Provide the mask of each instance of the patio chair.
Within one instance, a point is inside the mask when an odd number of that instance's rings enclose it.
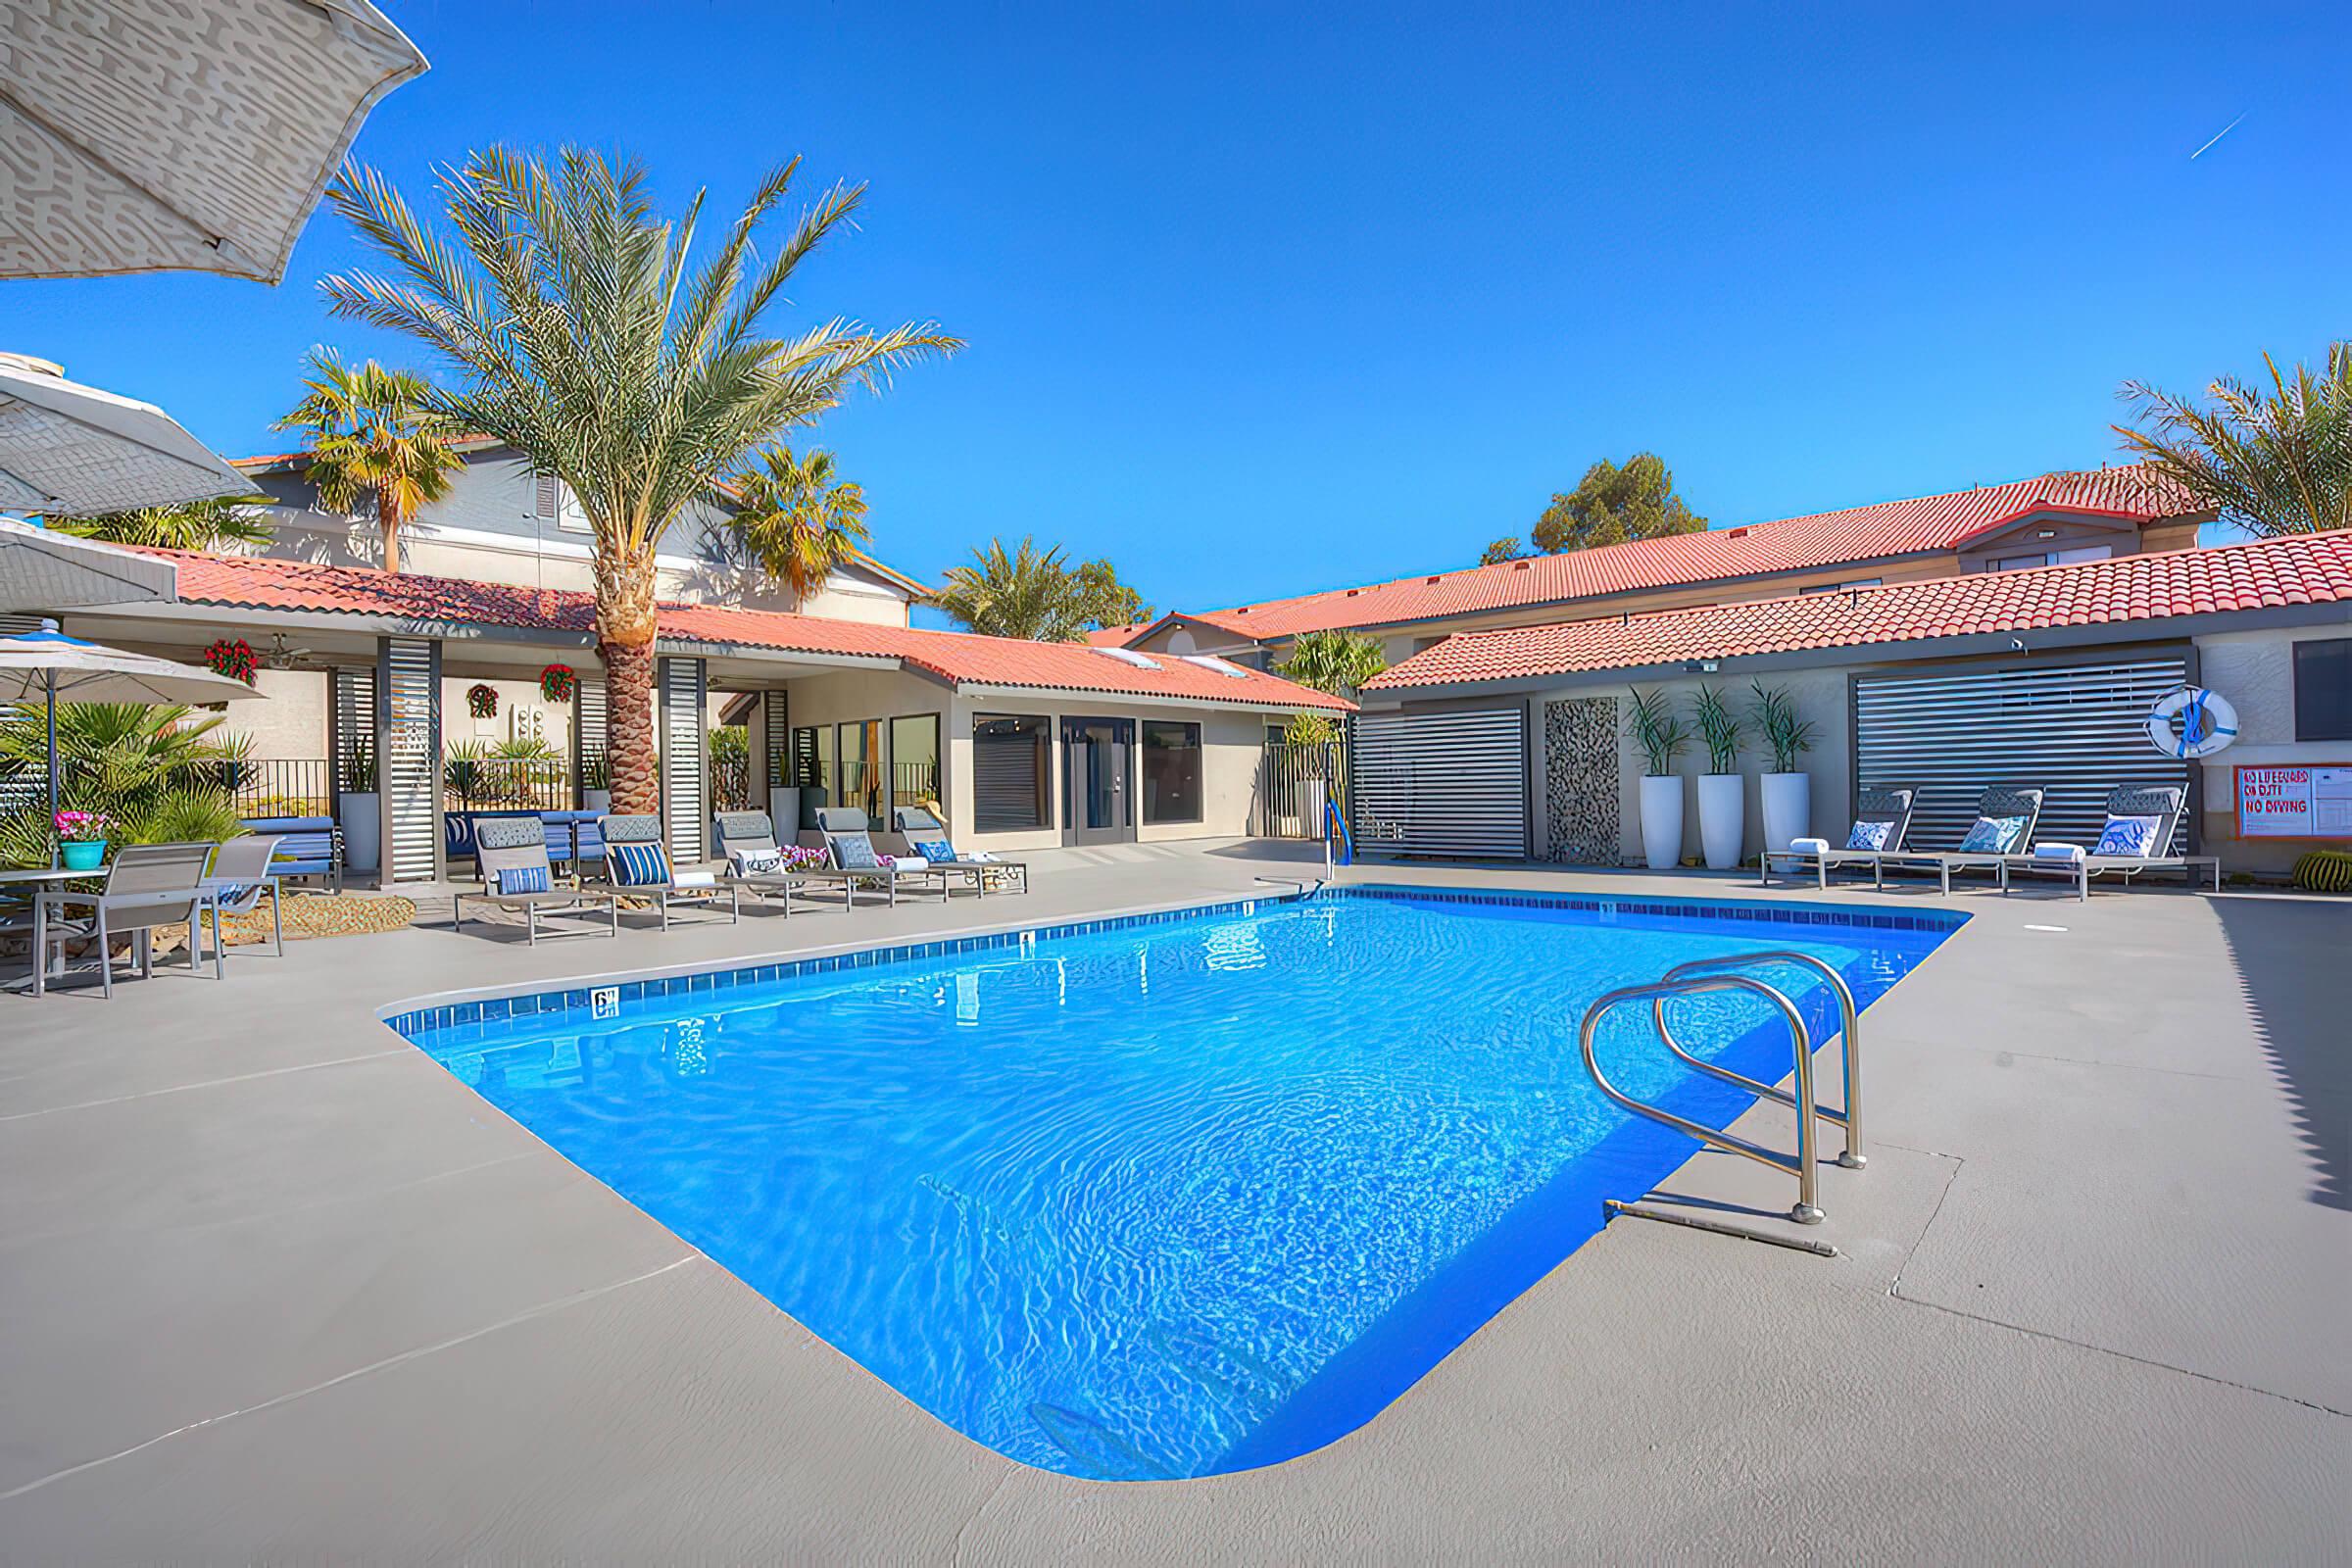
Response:
[[[213,892],[218,916],[240,915],[254,911],[266,895],[272,911],[273,955],[283,956],[282,892],[273,865],[283,842],[281,835],[249,834],[225,841],[217,849],[203,885]],[[216,918],[216,941],[220,940],[219,924]],[[191,928],[191,943],[198,934]]]
[[[469,903],[524,914],[527,942],[536,945],[540,916],[583,914],[602,908],[608,916],[606,936],[617,935],[618,895],[600,889],[556,887],[542,825],[535,816],[486,818],[474,824],[474,848],[485,884],[482,893],[464,892],[453,896],[452,930],[462,930],[465,906]],[[550,931],[551,936],[593,935],[593,926]]]
[[[187,924],[190,972],[200,967],[199,922],[208,910],[214,918],[215,978],[224,978],[216,895],[203,881],[217,846],[209,842],[127,846],[118,852],[98,892],[44,891],[35,898],[32,995],[43,995],[51,946],[78,939],[94,939],[104,995],[111,1000],[114,989],[113,938],[129,934],[142,978],[154,973],[153,936],[158,927]],[[89,911],[78,919],[68,911],[76,909]]]
[[[901,883],[936,885],[944,902],[948,896],[948,879],[917,855],[895,855],[885,864],[884,854],[874,843],[866,813],[856,807],[828,807],[815,809],[816,835],[827,856],[826,871],[845,882],[845,901],[853,903],[857,885],[881,885],[887,890],[888,903],[895,906]]]
[[[1882,858],[1902,852],[1911,822],[1916,791],[1909,788],[1863,788],[1858,794],[1856,817],[1843,848],[1820,839],[1794,839],[1787,851],[1763,853],[1758,858],[1762,884],[1771,884],[1774,861],[1792,866],[1797,870],[1812,869],[1821,888],[1828,888],[1830,869],[1840,865],[1870,865],[1875,886],[1884,887]]]
[[[946,874],[967,873],[977,895],[985,897],[991,880],[997,881],[1001,892],[1013,883],[1011,890],[1024,894],[1028,891],[1026,863],[1022,861],[973,858],[954,851],[947,826],[926,807],[899,807],[893,811],[897,826],[913,851],[934,869]]]
[[[727,859],[726,879],[763,904],[772,898],[787,918],[792,910],[791,898],[794,893],[806,894],[811,872],[808,867],[786,867],[784,851],[775,839],[772,822],[765,813],[755,811],[723,811],[712,814],[714,848]]]
[[[1881,855],[1881,867],[1931,867],[1938,873],[1941,894],[1950,894],[1952,872],[1976,869],[2000,874],[2009,857],[2023,853],[2031,846],[2045,793],[2040,788],[1988,788],[1981,798],[1979,814],[1956,849],[1949,851],[1897,850]]]
[[[612,885],[626,896],[650,899],[659,907],[663,930],[669,929],[673,907],[690,907],[705,910],[714,920],[720,898],[724,898],[729,924],[740,919],[740,894],[735,885],[707,872],[683,881],[671,867],[659,816],[648,814],[606,814],[597,822],[607,849],[607,866]]]
[[[2185,803],[2185,790],[2180,786],[2146,787],[2122,786],[2109,793],[2100,839],[2092,846],[2039,843],[2030,852],[2004,857],[2001,867],[2001,892],[2008,894],[2013,876],[2062,876],[2074,882],[2079,900],[2087,901],[2092,877],[2115,874],[2126,880],[2148,870],[2180,869],[2187,886],[2195,887],[2201,866],[2210,868],[2214,892],[2221,891],[2221,858],[2212,855],[2172,856],[2168,852]]]

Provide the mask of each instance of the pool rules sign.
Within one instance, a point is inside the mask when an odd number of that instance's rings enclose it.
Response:
[[[2241,765],[2235,768],[2238,833],[2243,838],[2352,839],[2352,764],[2335,765]]]

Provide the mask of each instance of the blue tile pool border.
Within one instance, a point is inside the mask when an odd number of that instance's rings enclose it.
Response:
[[[1748,921],[1763,926],[1822,926],[1862,930],[1905,930],[1947,934],[1966,922],[1967,915],[1703,898],[1639,899],[1594,895],[1368,884],[1335,885],[1208,904],[884,946],[834,954],[644,979],[578,983],[548,991],[406,1009],[381,1018],[390,1029],[413,1040],[430,1031],[569,1012],[593,1013],[592,991],[616,990],[619,1005],[891,964],[1054,942],[1116,930],[1247,914],[1261,906],[1339,899],[1554,909],[1655,917]]]

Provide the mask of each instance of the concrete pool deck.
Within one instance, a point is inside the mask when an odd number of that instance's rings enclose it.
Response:
[[[226,985],[174,970],[96,996],[0,997],[0,1560],[366,1558],[891,1560],[1719,1558],[2344,1561],[2352,1539],[2352,902],[2156,891],[2070,898],[1833,890],[1830,903],[1963,910],[1970,923],[1867,1013],[1868,1171],[1822,1173],[1833,1259],[1631,1219],[1610,1224],[1360,1431],[1267,1470],[1179,1483],[1089,1484],[1018,1466],[945,1428],[530,1136],[374,1020],[386,1004],[430,993],[677,965],[1265,891],[1254,877],[1318,872],[1269,845],[1083,851],[1039,858],[1033,896],[816,913],[539,946],[424,928],[232,956]],[[1820,903],[1826,895],[1694,876],[1376,867],[1355,879]],[[1660,1195],[1778,1211],[1790,1184],[1742,1160],[1700,1154]],[[1740,1130],[1785,1143],[1786,1112],[1762,1107]]]

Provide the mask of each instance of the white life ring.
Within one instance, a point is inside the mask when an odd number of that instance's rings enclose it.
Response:
[[[2196,760],[2217,754],[2232,744],[2239,726],[2233,707],[2218,693],[2200,687],[2182,686],[2159,699],[2150,711],[2145,729],[2152,745],[2165,756]],[[2193,710],[2198,716],[2195,720],[2182,717]],[[2198,726],[2195,734],[2189,732],[2192,721]]]

